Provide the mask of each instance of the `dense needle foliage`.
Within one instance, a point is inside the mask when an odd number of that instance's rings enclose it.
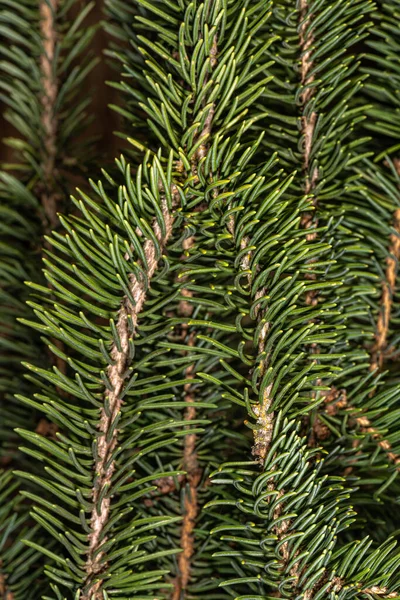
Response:
[[[9,600],[150,600],[154,599],[333,600],[400,598],[399,504],[400,420],[398,263],[400,256],[400,0],[104,0],[104,28],[110,40],[105,59],[112,62],[119,101],[112,106],[119,115],[124,151],[110,168],[93,159],[96,141],[80,134],[89,121],[89,98],[80,96],[79,86],[95,63],[88,51],[96,26],[85,24],[93,4],[78,0],[1,0],[0,34],[4,39],[1,91],[9,119],[19,133],[11,141],[17,159],[0,173],[2,228],[1,258],[1,424],[0,597]],[[83,166],[92,177],[87,180],[78,174]]]

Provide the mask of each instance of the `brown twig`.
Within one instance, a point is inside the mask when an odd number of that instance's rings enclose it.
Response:
[[[305,178],[304,192],[308,195],[312,194],[318,179],[318,168],[312,168],[310,173],[310,163],[314,131],[317,119],[317,114],[313,110],[310,114],[307,110],[307,105],[311,99],[314,93],[312,85],[315,78],[313,74],[310,74],[313,64],[311,49],[314,39],[312,31],[307,31],[310,25],[312,16],[308,14],[309,10],[308,0],[300,0],[300,28],[299,35],[300,39],[301,57],[300,74],[303,91],[300,97],[302,107],[301,126],[301,131],[303,138],[303,167]],[[302,223],[305,228],[311,227],[314,221],[312,212],[304,215]],[[307,236],[310,240],[315,238],[315,232]],[[313,199],[313,205],[316,206],[316,199]]]
[[[190,581],[191,573],[191,561],[194,551],[194,537],[193,533],[198,512],[198,487],[202,474],[198,461],[196,447],[197,436],[193,433],[188,433],[184,438],[183,461],[183,468],[186,472],[185,480],[187,488],[185,492],[183,517],[180,538],[180,546],[182,551],[178,556],[178,573],[175,579],[171,600],[179,600],[185,592]],[[195,419],[197,411],[194,405],[195,399],[195,394],[190,381],[194,376],[194,365],[190,364],[185,370],[185,378],[187,382],[184,386],[184,400],[189,404],[184,413],[184,420],[189,422]],[[194,305],[187,300],[183,299],[179,301],[178,314],[182,317],[190,317],[193,313]],[[192,331],[188,336],[188,326],[185,322],[181,327],[183,339],[187,339],[187,345],[189,349],[194,347],[196,334]],[[194,243],[194,236],[185,240],[183,246],[186,254]],[[181,292],[185,299],[193,297],[193,293],[189,290],[184,288]]]
[[[59,202],[61,198],[55,182],[55,164],[57,152],[57,132],[58,124],[55,109],[58,92],[58,84],[54,65],[57,39],[57,32],[55,24],[55,18],[59,0],[40,0],[40,25],[43,47],[43,51],[40,58],[41,78],[43,92],[41,100],[42,108],[41,120],[43,131],[43,144],[41,168],[42,172],[42,180],[38,183],[36,188],[44,215],[43,224],[44,236],[49,235],[58,223]],[[62,373],[66,374],[66,363],[62,358],[56,355],[52,355],[55,364]],[[65,345],[59,340],[52,340],[54,345],[63,353]],[[49,249],[50,245],[45,239],[44,247]]]
[[[299,40],[301,52],[300,77],[302,89],[300,97],[302,111],[301,120],[301,132],[303,140],[303,158],[304,192],[310,199],[310,203],[313,210],[304,213],[301,220],[301,226],[311,232],[306,234],[306,240],[311,241],[316,240],[317,234],[315,230],[318,226],[319,219],[315,212],[317,205],[317,199],[314,194],[319,175],[318,167],[311,165],[314,132],[318,117],[316,112],[309,109],[309,104],[314,94],[313,84],[315,77],[311,71],[313,67],[312,46],[314,42],[314,37],[311,25],[313,16],[310,12],[309,0],[299,0],[299,18],[300,22],[299,33]],[[314,425],[309,442],[311,446],[315,443],[315,433],[322,437],[327,434],[326,428],[317,416]],[[317,306],[319,302],[319,294],[317,290],[306,291],[305,298],[306,305]],[[318,344],[313,344],[310,348],[310,354],[318,354],[320,350]],[[316,280],[316,273],[305,273],[305,279]],[[316,380],[317,385],[320,385],[320,380]],[[318,259],[312,259],[310,263],[314,262]]]
[[[185,436],[184,442],[183,461],[183,467],[186,472],[186,482],[187,488],[185,492],[184,505],[184,511],[180,539],[180,544],[182,552],[178,555],[178,567],[179,571],[175,580],[175,584],[172,596],[172,600],[179,600],[187,588],[190,581],[192,565],[191,561],[194,551],[194,537],[193,533],[199,509],[198,504],[198,488],[202,474],[197,457],[196,444],[197,438],[194,433],[190,433]],[[195,397],[190,381],[194,376],[194,368],[192,364],[186,369],[185,377],[188,381],[184,387],[185,397],[185,402],[190,403],[194,403]],[[196,408],[193,406],[188,406],[185,410],[184,420],[190,422],[196,418]],[[189,334],[188,347],[194,347],[194,342],[195,334]]]
[[[315,214],[315,209],[317,205],[317,199],[313,195],[318,179],[318,168],[310,165],[313,142],[314,131],[317,120],[317,112],[308,110],[308,104],[313,97],[314,91],[312,84],[315,78],[314,74],[310,73],[313,66],[312,53],[312,45],[314,41],[313,31],[309,29],[311,22],[312,16],[309,12],[309,5],[308,0],[300,0],[299,13],[300,23],[299,38],[301,53],[300,75],[301,79],[301,85],[303,89],[300,99],[302,108],[301,125],[301,132],[303,139],[303,157],[304,191],[306,195],[310,197],[311,205],[314,210],[303,214],[301,224],[305,230],[318,228],[318,218]],[[308,291],[305,300],[308,305],[316,306],[318,303],[318,291]],[[315,240],[317,235],[314,230],[306,235],[306,239],[309,241]],[[315,279],[315,274],[309,274],[305,276],[309,279]]]
[[[199,509],[198,504],[198,487],[203,475],[198,463],[196,447],[197,436],[190,432],[184,438],[183,467],[186,472],[186,479],[187,489],[185,493],[183,518],[180,538],[181,552],[178,556],[178,572],[170,600],[180,600],[185,593],[190,581],[192,566],[191,561],[194,551],[194,537],[193,533]],[[202,130],[198,135],[198,140],[202,142],[199,146],[191,162],[192,175],[197,179],[199,162],[208,154],[208,139],[211,133],[215,109],[213,104],[209,110]],[[188,381],[184,386],[185,402],[193,404],[195,400],[195,395],[190,381],[194,376],[194,365],[190,364],[185,371],[185,377]],[[181,300],[178,307],[178,313],[183,317],[191,317],[194,306],[186,300]],[[212,69],[216,66],[218,49],[216,36],[215,35],[210,51],[210,65]],[[189,406],[185,409],[184,420],[190,422],[196,418],[196,406]],[[194,237],[186,239],[183,248],[187,252],[194,243]],[[188,336],[187,347],[193,347],[195,342],[195,332]],[[192,297],[192,291],[183,288],[182,294],[188,298]],[[182,327],[183,336],[186,337],[188,329],[186,323]],[[204,84],[208,81],[208,76],[206,76]]]
[[[334,385],[326,392],[321,393],[324,401],[323,410],[327,416],[335,416],[339,410],[347,407],[347,393],[345,389],[337,389]],[[322,421],[318,414],[315,417],[309,439],[309,445],[314,447],[319,445],[319,441],[329,439],[331,432],[327,425]]]
[[[43,93],[42,98],[42,114],[41,118],[43,130],[43,153],[42,164],[43,180],[39,186],[39,193],[45,217],[45,233],[49,234],[56,226],[58,222],[57,213],[60,196],[54,184],[54,173],[57,150],[57,116],[55,110],[58,92],[58,84],[56,76],[54,63],[57,39],[57,33],[55,25],[55,17],[58,6],[58,0],[41,0],[40,5],[40,23],[43,42],[43,51],[40,62],[41,68]]]
[[[361,432],[367,435],[371,435],[372,439],[376,441],[378,445],[386,454],[390,462],[391,462],[395,465],[397,470],[400,471],[400,456],[393,452],[391,445],[389,441],[384,439],[384,436],[377,430],[373,427],[370,421],[366,416],[360,416],[355,419],[360,428]],[[353,467],[349,467],[346,471],[347,476],[351,472],[352,468]],[[357,440],[354,441],[357,442],[359,441]],[[358,447],[359,443],[357,443]]]
[[[361,591],[364,593],[374,594],[377,595],[384,596],[384,598],[394,598],[398,597],[398,593],[394,592],[388,593],[387,587],[373,586],[370,588],[366,588]]]
[[[94,468],[96,475],[92,498],[93,507],[90,526],[89,547],[85,568],[86,574],[85,590],[80,600],[101,600],[103,596],[100,587],[102,582],[96,578],[106,566],[103,562],[104,555],[100,548],[107,539],[103,536],[104,528],[108,521],[110,509],[110,498],[107,494],[115,468],[115,462],[110,458],[117,444],[118,436],[118,429],[114,427],[115,419],[119,416],[122,404],[121,395],[125,382],[126,371],[130,363],[130,340],[135,334],[137,327],[139,314],[143,308],[146,298],[146,286],[144,281],[138,280],[135,275],[130,275],[130,291],[135,302],[133,306],[126,296],[121,306],[116,326],[120,342],[120,351],[115,343],[110,351],[113,362],[108,368],[108,378],[112,387],[112,391],[107,393],[106,398],[108,408],[102,408],[99,428],[100,434],[98,438],[97,453],[97,459]],[[164,199],[162,209],[165,226],[164,235],[157,222],[153,222],[153,231],[162,249],[165,247],[172,233],[173,218]],[[144,244],[147,277],[150,282],[156,270],[158,263],[156,247],[153,241],[149,239]],[[130,333],[128,317],[130,317],[133,331]],[[179,196],[175,188],[174,195],[177,201]]]
[[[363,434],[372,436],[379,446],[386,454],[389,460],[396,465],[397,469],[400,470],[400,456],[392,451],[390,442],[384,439],[383,435],[376,429],[372,425],[368,417],[362,415],[354,417],[356,423]],[[329,392],[325,394],[324,399],[325,413],[329,416],[335,416],[339,410],[344,410],[348,413],[353,416],[356,409],[349,404],[347,398],[346,390],[332,387]],[[330,436],[330,430],[317,416],[313,426],[312,439],[323,440]],[[350,466],[345,469],[345,475],[349,475],[352,471],[354,467]],[[354,448],[359,446],[359,440],[354,440]]]
[[[382,369],[387,343],[394,294],[396,286],[396,282],[398,267],[398,263],[400,259],[400,208],[394,212],[393,219],[393,227],[395,231],[390,237],[389,255],[386,260],[386,265],[385,279],[382,285],[381,308],[377,320],[375,336],[375,343],[371,350],[371,359],[370,370]]]

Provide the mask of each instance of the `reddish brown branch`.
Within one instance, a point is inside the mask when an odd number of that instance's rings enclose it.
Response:
[[[393,452],[389,441],[385,440],[383,436],[377,429],[373,427],[367,416],[357,414],[354,419],[362,433],[366,435],[371,435],[378,445],[386,454],[389,460],[400,470],[400,456]],[[328,416],[335,416],[340,410],[344,410],[353,416],[356,410],[348,402],[345,389],[339,389],[332,387],[329,392],[325,394],[324,401],[325,408],[324,411]],[[317,416],[313,426],[312,437],[313,445],[315,445],[315,440],[323,440],[330,436],[330,430]],[[354,467],[350,466],[345,469],[345,475],[349,475],[352,471]],[[354,440],[354,448],[359,447],[360,441],[358,440]]]
[[[367,435],[371,435],[372,439],[374,439],[380,448],[385,452],[387,456],[389,461],[395,465],[397,470],[400,470],[400,456],[393,452],[391,445],[389,441],[384,439],[383,435],[377,430],[373,427],[370,421],[366,416],[360,416],[356,417],[356,421],[360,428],[361,432]],[[347,474],[351,471],[347,471],[346,474]],[[359,440],[354,440],[357,442]]]
[[[43,224],[44,235],[48,235],[57,227],[60,196],[56,188],[54,174],[57,149],[57,117],[55,110],[58,92],[58,85],[55,70],[55,57],[57,38],[57,33],[55,23],[55,18],[59,0],[40,0],[40,24],[43,47],[43,52],[40,59],[41,77],[43,92],[41,100],[42,106],[41,122],[43,130],[42,171],[42,179],[37,186],[37,191],[44,214]],[[62,373],[66,374],[66,365],[64,360],[58,356],[54,356],[54,363]],[[65,345],[59,340],[53,340],[53,344],[63,353]],[[49,248],[49,243],[45,240],[44,247]]]
[[[178,574],[175,580],[171,600],[179,600],[188,587],[191,575],[191,560],[194,553],[194,527],[199,510],[198,503],[198,488],[202,474],[198,461],[196,448],[197,436],[189,432],[184,438],[183,461],[183,468],[186,472],[186,486],[184,502],[184,511],[180,539],[180,546],[182,551],[178,556]],[[194,365],[190,364],[185,371],[185,377],[187,382],[184,386],[184,400],[190,405],[185,409],[184,420],[189,422],[195,419],[197,414],[196,407],[191,405],[195,402],[195,394],[190,381],[194,376]],[[178,314],[183,317],[189,317],[193,314],[194,306],[190,301],[183,299],[179,302]],[[195,332],[188,334],[188,326],[185,322],[182,326],[182,337],[187,340],[188,349],[195,347]],[[195,238],[191,237],[185,240],[183,247],[186,252],[193,246]],[[193,294],[189,289],[182,289],[182,295],[186,298],[192,298]]]
[[[392,307],[396,284],[398,265],[400,258],[400,209],[397,209],[393,216],[393,228],[397,231],[390,236],[389,255],[386,260],[387,264],[384,281],[382,285],[381,307],[376,324],[375,343],[371,350],[370,370],[382,369],[387,348],[387,339],[389,330]],[[400,456],[393,452],[390,442],[374,427],[366,416],[355,416],[355,420],[363,434],[371,436],[386,454],[389,460],[400,470]],[[329,402],[335,399],[335,387],[325,399],[327,406],[325,412],[329,414],[336,414],[336,410],[347,405],[346,397],[342,403]],[[318,439],[324,439],[325,434],[329,435],[327,427],[319,421],[317,416],[313,433]],[[354,468],[350,466],[345,469],[345,475],[349,475]],[[359,440],[354,440],[355,448],[360,444]],[[350,406],[346,408],[350,412],[356,410]],[[345,390],[340,391],[345,394]]]
[[[85,567],[87,576],[85,590],[81,600],[102,600],[101,581],[95,579],[106,566],[103,561],[104,557],[101,547],[107,539],[103,535],[103,530],[108,521],[110,509],[110,498],[107,493],[115,467],[115,463],[109,460],[117,444],[118,436],[118,431],[115,427],[112,434],[107,441],[107,436],[120,412],[122,404],[120,396],[125,383],[126,371],[130,363],[129,343],[137,328],[139,314],[143,308],[146,297],[146,287],[144,282],[131,275],[130,280],[130,292],[135,301],[133,306],[129,300],[125,298],[120,309],[116,327],[119,335],[121,351],[115,344],[112,348],[111,355],[113,362],[108,368],[108,378],[112,386],[112,391],[107,393],[108,410],[102,408],[99,429],[101,434],[98,439],[97,458],[95,465],[95,472],[96,476],[92,499],[93,507],[90,526],[91,530],[89,537],[89,550]],[[165,227],[165,231],[163,235],[157,222],[153,222],[153,231],[161,247],[164,248],[172,233],[173,220],[165,201],[162,208]],[[155,245],[149,238],[143,246],[147,264],[147,277],[150,282],[158,265],[157,253]],[[131,317],[133,332],[129,331],[128,316]]]
[[[178,573],[174,583],[174,589],[170,600],[179,600],[186,591],[191,578],[192,560],[195,545],[194,530],[196,519],[199,511],[198,502],[198,487],[201,480],[202,472],[198,463],[196,445],[197,438],[195,434],[190,433],[185,436],[183,455],[183,468],[186,472],[186,480],[187,488],[185,492],[183,521],[181,529],[180,544],[182,552],[178,556]],[[208,149],[208,139],[211,133],[216,106],[212,105],[209,110],[202,130],[198,135],[198,139],[201,143],[196,152],[191,164],[192,175],[198,180],[197,176],[199,163],[206,156]],[[185,378],[189,381],[184,385],[185,402],[193,404],[195,400],[195,395],[190,381],[194,376],[194,367],[192,363],[185,371]],[[181,300],[178,309],[178,314],[183,317],[191,317],[194,307],[188,300]],[[210,63],[212,69],[216,66],[218,49],[216,36],[213,41],[210,53]],[[197,412],[195,406],[189,406],[185,409],[184,420],[189,422],[195,419]],[[194,243],[194,237],[189,237],[184,243],[183,249],[187,252]],[[189,348],[193,347],[195,342],[195,332],[189,334],[187,344]],[[186,298],[192,298],[192,291],[183,288],[182,293]],[[182,327],[183,338],[187,338],[188,328],[185,323]]]
[[[386,260],[387,265],[385,275],[385,280],[382,285],[381,306],[376,325],[375,342],[371,352],[371,361],[370,366],[371,370],[381,369],[383,365],[385,351],[387,347],[387,339],[390,325],[390,321],[393,301],[393,296],[395,292],[398,263],[400,259],[400,208],[394,212],[393,219],[393,228],[397,231],[390,236],[389,255]]]
[[[47,234],[56,227],[57,221],[58,204],[60,197],[54,185],[54,172],[57,149],[57,116],[55,110],[58,92],[58,86],[55,68],[55,57],[57,38],[57,33],[55,25],[55,17],[58,6],[58,0],[42,0],[40,4],[41,32],[43,40],[43,52],[41,56],[41,69],[43,93],[42,98],[42,115],[41,119],[43,131],[43,155],[42,164],[43,180],[38,187],[42,206],[45,215],[46,225],[45,229]]]
[[[180,544],[182,552],[178,555],[178,567],[179,571],[175,581],[174,589],[172,595],[172,600],[179,600],[181,596],[186,590],[190,581],[192,564],[191,566],[191,560],[194,553],[194,529],[197,516],[199,511],[198,500],[198,488],[202,474],[198,461],[196,447],[197,436],[193,433],[190,433],[185,436],[184,442],[183,461],[183,467],[186,472],[186,486],[184,502],[184,511],[180,539]],[[194,376],[194,366],[191,365],[186,369],[185,376],[188,381],[184,387],[185,397],[185,402],[193,404],[195,401],[195,396],[190,381]],[[188,406],[185,410],[184,420],[190,422],[196,418],[196,408],[193,406]],[[189,348],[194,346],[195,334],[191,333],[187,344]]]
[[[300,26],[299,31],[299,39],[301,54],[300,74],[302,90],[300,97],[302,110],[301,121],[301,132],[303,140],[303,157],[304,191],[309,198],[312,210],[303,214],[300,225],[311,232],[305,235],[308,241],[316,240],[317,234],[315,230],[318,226],[318,218],[315,213],[317,202],[314,192],[319,176],[318,168],[311,165],[311,158],[313,147],[313,140],[315,128],[317,121],[317,112],[309,110],[309,104],[314,94],[313,84],[315,77],[311,71],[313,67],[312,46],[314,42],[314,36],[311,27],[312,15],[309,9],[309,0],[300,0],[299,9]],[[305,293],[305,301],[307,305],[315,306],[319,303],[318,290],[312,290]],[[313,344],[310,348],[310,354],[319,354],[319,345]],[[312,281],[316,279],[316,273],[306,273],[305,278]],[[317,416],[316,421],[317,428],[322,424]],[[312,438],[309,443],[314,443]],[[321,427],[319,433],[322,434]]]

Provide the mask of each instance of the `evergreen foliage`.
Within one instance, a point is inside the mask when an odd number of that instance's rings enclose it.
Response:
[[[2,141],[11,149],[15,162],[1,164],[0,176],[0,208],[1,214],[0,271],[1,324],[0,329],[0,466],[5,469],[0,478],[1,507],[0,596],[9,600],[37,599],[49,588],[42,575],[39,552],[24,545],[22,538],[41,540],[42,534],[29,516],[29,503],[18,495],[19,481],[13,478],[13,469],[23,466],[34,472],[36,466],[18,450],[19,438],[15,428],[28,427],[45,435],[52,434],[55,425],[40,414],[16,400],[15,393],[30,393],[32,386],[25,378],[21,360],[28,360],[42,366],[53,362],[40,336],[32,335],[25,326],[18,323],[17,318],[28,317],[32,311],[25,304],[31,293],[25,281],[42,282],[41,257],[47,252],[44,237],[58,226],[57,212],[67,208],[72,175],[78,182],[80,168],[83,173],[92,162],[94,139],[80,137],[91,121],[87,113],[91,98],[79,96],[80,85],[98,61],[88,50],[97,26],[87,26],[87,17],[94,3],[84,6],[76,0],[43,2],[2,0],[0,4],[0,72],[0,99],[6,108],[4,116],[16,134]]]
[[[9,442],[10,432],[27,418],[20,405],[14,406],[13,394],[21,389],[23,379],[19,366],[22,359],[46,362],[46,352],[38,339],[29,334],[26,328],[17,326],[16,318],[28,313],[25,303],[30,293],[24,281],[39,281],[41,277],[41,246],[43,238],[58,224],[57,212],[65,207],[69,191],[71,171],[76,176],[78,169],[89,165],[92,139],[81,141],[80,136],[90,122],[87,110],[91,98],[79,98],[79,85],[99,60],[86,51],[97,26],[86,26],[86,19],[94,3],[89,3],[71,20],[78,5],[78,0],[42,2],[1,0],[1,99],[6,107],[5,117],[13,127],[16,135],[3,141],[12,148],[17,162],[3,165],[0,174],[1,220],[1,303],[2,307],[1,332],[1,368],[0,389],[5,395],[1,427],[6,427],[1,436]],[[5,456],[11,453],[5,448]]]
[[[4,505],[0,515],[2,533],[0,590],[5,598],[57,600],[200,599],[371,600],[400,597],[400,553],[398,547],[399,383],[396,371],[399,320],[397,280],[400,245],[399,91],[399,1],[247,0],[105,0],[105,28],[111,39],[107,55],[121,76],[111,85],[120,92],[121,136],[130,146],[98,180],[79,130],[87,120],[87,99],[79,96],[79,84],[94,64],[85,51],[95,30],[83,24],[92,4],[45,1],[38,13],[36,3],[4,0],[2,34],[13,43],[5,49],[3,92],[10,120],[23,136],[10,141],[18,152],[17,174],[1,173],[2,212],[7,216],[4,249],[3,332],[5,412],[2,440],[12,448],[15,428],[23,458],[0,476]],[[71,180],[63,170],[81,163],[89,158],[90,189],[80,183],[58,227],[47,207],[66,195]],[[38,274],[38,259],[23,260],[30,243],[37,247],[45,232],[43,279]],[[57,24],[52,51],[43,24]],[[50,434],[34,425],[39,417],[52,427]],[[37,361],[37,348],[49,348],[51,356]],[[21,207],[31,207],[32,218],[20,215]],[[27,375],[23,379],[18,365],[22,358]],[[29,278],[27,291],[20,293],[24,279]],[[51,65],[55,78],[45,79]]]

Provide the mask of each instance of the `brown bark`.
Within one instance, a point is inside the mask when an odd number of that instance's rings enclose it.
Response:
[[[107,436],[121,410],[122,402],[120,396],[125,384],[126,371],[130,363],[129,354],[129,343],[137,328],[138,318],[146,299],[146,288],[144,282],[138,280],[135,275],[130,276],[130,291],[135,301],[135,306],[125,297],[122,303],[117,323],[117,330],[120,338],[121,350],[114,345],[110,353],[114,363],[108,367],[108,378],[113,388],[112,392],[107,392],[108,412],[104,407],[101,411],[97,452],[98,457],[94,468],[96,476],[92,499],[93,505],[91,520],[91,532],[89,536],[89,550],[85,567],[87,575],[85,591],[80,600],[102,600],[101,581],[96,581],[96,576],[100,574],[106,566],[103,562],[104,556],[100,548],[107,539],[102,537],[104,528],[108,521],[110,510],[110,499],[107,495],[107,489],[110,484],[115,468],[114,460],[107,464],[117,444],[119,431],[116,427],[107,441]],[[165,225],[165,234],[163,235],[157,222],[153,222],[153,231],[161,247],[164,248],[172,233],[173,220],[165,201],[162,208]],[[144,245],[144,251],[147,263],[147,276],[150,283],[158,264],[156,248],[154,243],[149,238]],[[130,315],[133,328],[133,332],[129,332],[128,317]],[[176,190],[173,195],[178,196]]]
[[[398,261],[400,260],[400,209],[396,209],[393,215],[393,227],[395,231],[390,237],[389,254],[386,260],[386,264],[385,279],[382,283],[382,292],[380,304],[380,309],[377,320],[375,334],[375,344],[371,347],[370,366],[370,371],[382,370],[387,349],[387,340],[389,331],[393,300],[397,282]],[[364,434],[370,434],[372,437],[385,452],[390,462],[396,465],[397,470],[400,470],[400,456],[393,452],[390,444],[371,424],[367,417],[362,416],[355,419]],[[400,175],[400,162],[396,158],[394,162],[397,171]],[[353,468],[351,466],[346,469],[345,474],[347,475],[351,473]],[[359,443],[356,439],[354,444],[358,445]]]
[[[313,66],[312,47],[314,40],[313,32],[310,26],[313,16],[309,11],[309,0],[300,0],[299,9],[300,26],[299,31],[299,39],[301,54],[300,77],[303,90],[300,98],[302,107],[301,126],[301,133],[303,137],[303,157],[304,191],[306,196],[310,198],[311,211],[303,214],[300,225],[311,233],[306,234],[307,241],[314,241],[317,236],[315,230],[318,226],[319,220],[316,214],[317,200],[314,194],[319,175],[318,168],[311,165],[314,132],[318,117],[315,111],[308,111],[308,105],[314,94],[313,83],[316,77],[311,72]],[[318,435],[320,440],[327,435],[326,428],[316,415],[313,429],[309,441],[310,445],[315,445],[315,436]],[[305,295],[305,303],[310,306],[317,306],[319,301],[319,294],[317,290],[310,290]],[[318,345],[314,344],[310,348],[310,353],[317,355],[320,351]],[[309,280],[315,280],[317,276],[313,273],[308,273],[304,276]],[[319,379],[316,384],[320,384]]]

